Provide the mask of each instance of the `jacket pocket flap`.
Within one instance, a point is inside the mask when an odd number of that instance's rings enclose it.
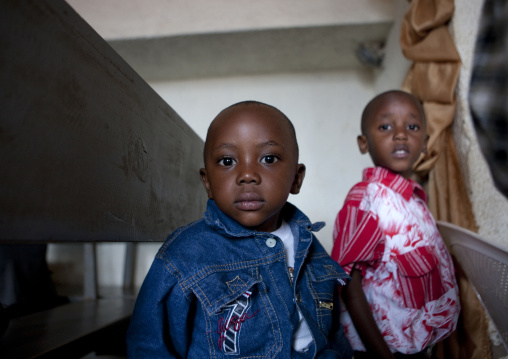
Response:
[[[325,261],[318,261],[313,263],[308,266],[310,277],[313,282],[321,282],[331,280],[336,280],[340,279],[345,280],[349,278],[341,266],[332,260]]]
[[[395,256],[395,262],[397,263],[399,272],[404,276],[413,277],[419,277],[424,275],[432,271],[436,267],[438,263],[438,259],[430,247],[426,246],[424,247],[419,247],[414,250],[401,255]]]
[[[209,314],[214,314],[218,312],[241,296],[246,293],[252,294],[254,288],[252,288],[262,281],[245,273],[236,273],[227,272],[223,273],[216,273],[209,275],[194,283],[190,288],[204,306]]]

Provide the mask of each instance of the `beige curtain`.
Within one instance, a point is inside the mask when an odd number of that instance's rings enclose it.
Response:
[[[404,18],[401,31],[401,46],[405,57],[414,61],[401,87],[421,100],[426,113],[428,131],[430,136],[428,154],[420,158],[414,169],[420,181],[425,183],[429,199],[429,207],[436,219],[447,221],[476,232],[477,227],[469,198],[464,184],[453,137],[452,126],[456,108],[455,89],[461,65],[460,57],[448,29],[448,23],[454,13],[454,0],[413,0]],[[461,297],[462,310],[457,330],[448,338],[438,345],[438,358],[466,358],[483,359],[491,357],[486,316],[482,306],[457,262],[457,276]]]

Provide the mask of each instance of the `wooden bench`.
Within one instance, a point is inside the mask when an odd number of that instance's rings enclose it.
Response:
[[[80,358],[91,352],[119,355],[125,355],[125,335],[134,303],[134,298],[124,298],[122,299],[105,299],[93,301],[84,301],[63,305],[52,309],[11,320],[4,335],[0,339],[0,358]]]
[[[178,226],[200,217],[205,209],[206,196],[199,179],[198,170],[202,164],[203,142],[167,103],[63,0],[18,1],[0,1],[0,47],[2,51],[0,91],[2,109],[0,116],[0,243],[82,243],[86,258],[85,269],[85,294],[90,300],[71,303],[53,309],[12,320],[0,340],[0,358],[75,357],[98,350],[116,349],[124,344],[124,336],[135,298],[118,297],[110,300],[98,295],[94,245],[99,242],[128,242],[128,258],[132,258],[134,243],[161,241]],[[132,260],[127,259],[126,276],[132,276]]]

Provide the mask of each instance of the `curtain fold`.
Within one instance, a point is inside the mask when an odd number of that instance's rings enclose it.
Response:
[[[467,191],[464,183],[453,136],[452,125],[454,119],[456,106],[455,91],[461,65],[460,57],[448,28],[448,23],[454,14],[454,0],[413,0],[403,20],[400,39],[403,55],[414,62],[401,85],[403,89],[411,93],[421,100],[427,117],[427,129],[430,136],[427,155],[423,155],[415,165],[414,171],[420,181],[425,183],[429,201],[429,207],[436,220],[444,220],[476,232],[478,230]],[[438,345],[438,356],[443,359],[454,358],[461,359],[465,358],[482,359],[491,357],[487,318],[482,306],[459,265],[455,260],[462,308],[457,330]]]

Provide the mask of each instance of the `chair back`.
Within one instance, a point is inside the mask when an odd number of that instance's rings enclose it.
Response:
[[[508,351],[508,248],[494,243],[488,242],[475,233],[447,222],[437,221],[438,227],[445,242],[453,255],[459,263],[462,268],[499,333],[504,346]]]

